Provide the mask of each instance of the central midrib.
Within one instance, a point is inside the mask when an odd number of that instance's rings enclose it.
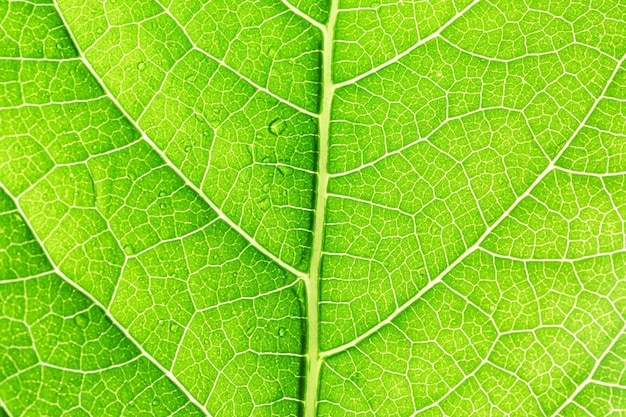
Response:
[[[318,175],[315,192],[316,198],[312,249],[311,254],[310,271],[307,284],[307,364],[305,380],[306,391],[304,407],[304,417],[316,417],[316,408],[321,362],[319,347],[319,331],[318,327],[319,319],[318,301],[319,297],[319,280],[323,247],[325,215],[327,196],[328,174],[327,166],[332,100],[334,91],[332,75],[332,62],[334,30],[338,7],[338,0],[331,0],[329,15],[325,30],[323,30],[322,91],[321,109],[319,118],[318,133]]]

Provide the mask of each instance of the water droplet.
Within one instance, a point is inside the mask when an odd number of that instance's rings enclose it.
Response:
[[[99,35],[101,35],[104,31],[105,30],[101,27],[99,27],[96,29],[96,33]]]
[[[280,166],[280,164],[277,168],[278,173],[284,177],[284,176],[288,175],[289,171],[289,168],[284,166]]]
[[[271,161],[270,157],[266,156],[267,157],[262,158],[261,163],[267,164],[271,162]]]
[[[188,145],[184,147],[184,151],[185,153],[189,153],[190,152],[192,148],[191,145]]]
[[[286,329],[284,327],[280,327],[278,331],[278,335],[281,337],[284,337],[286,334]]]
[[[75,315],[74,320],[76,326],[83,329],[87,327],[89,320],[86,314],[80,314],[76,316]]]
[[[268,56],[270,57],[274,57],[275,56],[277,51],[276,48],[272,47],[268,47],[266,51]]]
[[[254,151],[253,146],[245,146],[244,148],[246,156],[252,159],[252,162],[254,159]]]
[[[170,331],[176,333],[179,331],[180,327],[175,323],[170,323]]]
[[[160,208],[162,209],[166,209],[167,208],[167,204],[165,202],[161,202],[160,204]]]
[[[145,62],[143,61],[141,61],[137,63],[137,70],[141,71],[145,69]]]
[[[356,372],[356,373],[352,378],[355,383],[360,386],[364,384],[367,380],[365,376],[361,373],[360,372]]]
[[[269,131],[271,135],[277,136],[281,133],[282,129],[281,130],[281,125],[282,123],[280,119],[275,119],[269,123],[268,128]]]
[[[249,336],[253,334],[255,330],[256,326],[252,325],[246,328],[246,334]]]
[[[203,136],[208,137],[210,136],[211,132],[210,130],[204,130],[203,132]]]
[[[262,188],[263,193],[269,193],[270,189],[270,185],[267,183],[265,183]]]
[[[153,398],[152,405],[154,406],[158,406],[160,402],[160,400],[156,398],[154,400]]]
[[[264,197],[259,201],[258,205],[261,210],[266,211],[270,208],[271,204],[271,202],[269,198],[268,197]]]
[[[164,197],[168,194],[164,191],[160,191],[159,193],[159,197]]]
[[[133,249],[132,245],[129,244],[124,246],[124,252],[128,255],[132,255],[134,253],[134,249]]]

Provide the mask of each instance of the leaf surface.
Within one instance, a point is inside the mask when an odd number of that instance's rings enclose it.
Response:
[[[271,0],[249,1],[96,0],[12,1],[0,3],[0,304],[0,415],[17,415],[398,416],[617,416],[626,409],[626,148],[626,8],[620,2],[462,1]]]

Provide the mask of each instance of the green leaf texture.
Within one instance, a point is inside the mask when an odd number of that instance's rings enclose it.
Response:
[[[625,416],[626,407],[626,2],[611,0],[0,0],[0,416],[301,416],[305,417],[436,416]]]

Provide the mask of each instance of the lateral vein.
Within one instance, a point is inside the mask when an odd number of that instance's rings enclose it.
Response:
[[[608,88],[611,84],[622,64],[626,59],[626,54],[618,62],[603,89],[594,102],[585,116],[569,138],[557,154],[535,180],[509,207],[494,223],[487,228],[479,238],[436,277],[432,280],[412,297],[382,321],[351,341],[332,349],[320,353],[321,358],[326,358],[335,355],[356,345],[376,332],[389,323],[418,300],[426,293],[444,278],[447,274],[471,254],[479,248],[482,243],[501,222],[508,217],[511,213],[535,188],[556,166],[556,163],[582,128],[586,125],[587,121],[605,95]]]
[[[192,189],[215,211],[220,219],[221,219],[242,236],[253,246],[262,253],[284,269],[293,274],[302,278],[307,275],[282,260],[272,253],[226,215],[201,189],[188,179],[186,175],[179,169],[151,139],[112,94],[102,79],[97,74],[89,62],[85,57],[64,17],[56,1],[55,6],[59,15],[63,22],[76,48],[83,63],[105,92],[107,96],[116,106],[133,126],[142,136],[142,137],[174,172],[184,181],[186,185]]]
[[[420,40],[404,51],[390,59],[361,74],[350,79],[336,84],[333,88],[338,89],[357,82],[366,77],[377,72],[382,69],[398,61],[412,52],[419,47],[431,40],[439,36],[445,29],[451,25],[477,4],[481,0],[475,0],[450,19],[437,30],[428,36]]]
[[[178,379],[148,352],[144,348],[110,312],[101,302],[79,285],[64,274],[53,260],[43,242],[36,231],[30,224],[19,202],[5,186],[4,184],[0,183],[0,187],[14,202],[20,215],[27,226],[30,230],[53,269],[49,272],[54,272],[66,282],[90,300],[95,305],[100,308],[111,321],[124,335],[141,353],[145,357],[157,367],[189,400],[192,403],[205,413],[207,416],[212,417],[208,411],[184,386]]]

